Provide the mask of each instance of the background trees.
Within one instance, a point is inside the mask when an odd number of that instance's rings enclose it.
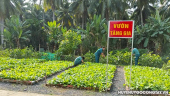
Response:
[[[164,50],[168,50],[169,42],[169,14],[169,0],[31,0],[30,2],[26,2],[23,0],[1,0],[0,3],[1,4],[0,11],[1,40],[1,44],[3,44],[3,30],[5,35],[4,39],[7,44],[6,48],[10,48],[29,46],[33,46],[34,49],[39,50],[39,48],[43,48],[46,50],[49,48],[53,52],[60,48],[62,49],[60,43],[69,38],[64,38],[63,33],[64,29],[69,30],[73,30],[68,34],[75,36],[74,34],[76,33],[81,36],[81,43],[72,49],[76,50],[80,50],[81,54],[84,54],[90,50],[90,51],[94,52],[98,48],[106,45],[108,27],[107,24],[108,20],[135,20],[135,38],[134,47],[143,48],[147,48],[159,54],[165,53]],[[120,49],[124,48],[129,47],[130,41],[126,39],[110,39],[110,50]],[[18,25],[18,29],[14,28]],[[23,33],[20,37],[19,33]],[[12,16],[13,13],[16,16]],[[19,31],[19,28],[23,30]],[[16,36],[18,40],[14,38]],[[3,24],[6,20],[5,25]],[[6,26],[4,31],[4,26]],[[18,31],[18,35],[16,35]],[[25,39],[21,38],[24,37]]]
[[[20,7],[18,3],[18,0],[1,0],[0,3],[0,7],[1,5],[0,10],[0,26],[1,30],[0,28],[1,34],[1,44],[3,44],[3,40],[4,36],[3,37],[4,25],[4,21],[5,19],[10,17],[11,14],[17,14],[19,11]]]

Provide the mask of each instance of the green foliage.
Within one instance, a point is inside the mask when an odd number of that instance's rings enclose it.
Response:
[[[77,66],[77,67],[69,69],[70,70],[67,70],[59,75],[55,78],[52,79],[48,81],[48,84],[53,84],[58,85],[56,84],[69,85],[73,85],[74,87],[81,88],[81,87],[88,88],[99,89],[99,91],[105,91],[106,87],[105,80],[106,82],[106,65],[104,64],[98,63],[94,63],[86,62],[85,64]],[[112,78],[113,80],[115,69],[116,71],[116,66],[110,65],[109,65],[107,81],[107,88],[110,88],[112,83]]]
[[[53,22],[47,22],[48,25],[47,27],[48,27],[48,30],[45,31],[48,33],[48,39],[49,39],[49,43],[54,43],[54,44],[60,43],[63,37],[62,37],[63,34],[62,34],[62,31],[64,31],[63,27],[62,28],[60,28],[61,26],[60,23],[58,24],[56,23],[56,21],[53,21]],[[65,29],[65,31],[68,29]],[[63,30],[62,29],[63,29]]]
[[[71,30],[70,30],[66,32],[63,32],[64,40],[61,41],[59,46],[59,50],[58,48],[59,52],[62,52],[63,56],[64,55],[72,54],[74,51],[74,49],[75,51],[80,43],[81,45],[82,40],[81,42],[81,35],[79,35],[75,32]]]
[[[26,47],[27,48],[21,49],[14,49],[10,50],[10,57],[13,58],[21,59],[22,58],[40,58],[42,54],[38,52],[36,52],[31,49]]]
[[[71,66],[73,66],[73,62],[61,61],[47,61],[49,62],[41,63],[34,63],[27,65],[23,65],[22,62],[20,66],[19,64],[16,68],[11,68],[11,70],[2,70],[0,74],[0,78],[5,79],[19,80],[24,81],[33,81],[41,79],[45,77],[46,76],[48,76],[60,71],[67,68]]]
[[[126,52],[124,53],[117,51],[116,54],[112,55],[110,55],[114,53],[112,51],[110,52],[109,53],[108,61],[110,61],[107,63],[111,64],[118,65],[129,65],[130,64],[131,56],[131,52]],[[107,59],[107,55],[105,58],[101,57],[100,56],[101,61],[99,62],[103,63],[106,63]]]
[[[140,66],[144,66],[157,67],[161,68],[164,63],[164,62],[160,56],[155,54],[147,53],[145,53],[147,50],[143,50],[144,53],[140,56],[139,59],[138,63]],[[130,65],[131,61],[131,52],[129,52],[125,51],[125,53],[117,51],[114,55],[112,50],[111,52],[109,52],[108,62],[109,64],[118,65]],[[85,57],[85,61],[91,62],[95,62],[95,58],[94,53],[91,53],[89,52],[84,55]],[[100,58],[99,62],[104,64],[107,63],[107,55],[104,59],[101,55]],[[132,59],[132,64],[136,63],[134,62],[135,60],[135,56],[133,56]]]
[[[125,53],[130,51],[129,48],[124,48],[126,49],[120,49],[112,51],[112,54],[117,54],[115,53],[120,52]]]
[[[161,53],[163,51],[165,54],[169,49],[165,49],[164,45],[168,44],[170,39],[168,38],[170,38],[169,33],[170,35],[170,27],[169,27],[170,25],[169,20],[170,22],[170,18],[164,19],[166,20],[161,20],[155,17],[149,17],[146,24],[142,27],[143,26],[137,26],[136,28],[137,30],[135,31],[136,35],[135,34],[136,38],[135,36],[137,43],[135,44],[143,44],[143,47],[149,47],[147,46],[152,47],[148,45],[153,45],[155,49],[155,50],[157,53]],[[166,48],[168,48],[167,46]],[[166,52],[164,51],[166,50]]]
[[[142,91],[140,90],[159,91],[170,91],[170,81],[169,83],[170,77],[169,72],[162,69],[151,67],[146,67],[136,66],[132,66],[131,78],[131,82],[129,81],[130,79],[130,66],[126,66],[125,69],[124,67],[125,73],[126,84],[128,87],[129,85],[132,90],[138,90]]]
[[[15,44],[16,44],[19,49],[20,45],[20,41],[22,40],[23,41],[29,41],[29,37],[28,39],[30,32],[31,31],[25,29],[27,28],[31,25],[27,24],[27,21],[20,21],[18,17],[16,16],[11,16],[11,18],[9,19],[4,20],[6,21],[6,28],[4,30],[4,35],[5,41],[6,41],[8,46],[13,47]],[[14,45],[13,44],[14,42]]]
[[[70,54],[68,55],[63,55],[61,56],[61,60],[70,61],[74,61],[75,60],[75,56]]]
[[[162,68],[165,70],[169,70],[170,72],[170,60],[168,60],[167,64],[164,64]]]
[[[112,51],[112,55],[117,54],[115,53],[119,52],[123,53],[130,52],[129,48],[124,48],[126,49],[119,49]],[[148,53],[150,51],[147,49],[138,49],[138,51],[140,52],[140,56],[141,55],[145,53]]]
[[[139,54],[142,55],[150,52],[149,51],[148,49],[139,49],[137,50],[141,53]]]
[[[43,59],[15,59],[7,57],[1,57],[0,60],[0,64],[1,68],[0,66],[0,71],[3,70],[13,68],[15,68],[19,66],[30,65],[28,64],[39,63],[47,61]]]
[[[87,62],[95,62],[95,57],[94,53],[90,53],[90,51],[88,52],[84,55],[86,63]]]
[[[86,30],[82,30],[83,32],[83,37],[84,37],[82,41],[83,52],[84,51],[86,52],[90,50],[92,51],[96,51],[97,50],[93,48],[97,48],[93,46],[95,46],[99,47],[104,46],[106,46],[107,42],[106,44],[107,40],[107,29],[108,31],[107,27],[108,28],[105,18],[103,19],[102,20],[101,15],[97,16],[99,15],[94,15],[92,20],[91,18],[87,23],[86,26]]]
[[[163,55],[165,56],[161,56],[161,57],[164,62],[165,63],[166,63],[170,60],[169,55]]]
[[[0,53],[0,57],[9,57],[10,55],[10,51],[12,50],[8,49],[4,49],[6,50],[1,50]]]
[[[151,54],[151,52],[147,54],[143,54],[143,55],[139,57],[139,64],[143,66],[157,67],[161,68],[164,63],[162,59],[159,55],[153,54]]]

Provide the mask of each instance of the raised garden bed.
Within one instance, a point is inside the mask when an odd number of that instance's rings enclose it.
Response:
[[[0,60],[0,71],[12,68],[23,65],[25,65],[29,64],[30,65],[31,64],[45,62],[45,60],[41,59],[17,59],[6,57],[1,57]]]
[[[28,84],[33,84],[37,82],[46,78],[46,76],[50,76],[57,73],[62,71],[63,70],[64,70],[73,66],[73,62],[61,61],[48,61],[50,62],[41,63],[37,63],[29,65],[25,65],[19,66],[18,67],[13,69],[12,67],[11,70],[4,70],[0,72],[0,81],[9,82],[21,83]]]
[[[70,88],[86,89],[90,89],[102,91],[106,91],[106,64],[94,63],[86,62],[85,64],[77,66],[77,67],[69,69],[61,73],[61,74],[54,78],[48,81],[46,85],[49,86],[57,86]],[[114,73],[116,69],[116,66],[110,64],[108,68],[107,89],[111,89],[110,88],[112,84],[112,80],[114,76]]]
[[[170,93],[170,73],[167,71],[162,69],[151,67],[134,66],[132,66],[131,79],[131,84],[129,80],[130,80],[130,66],[127,66],[124,68],[125,72],[125,76],[126,84],[124,85],[128,86],[127,89],[128,90],[132,90],[145,91],[169,91]],[[130,89],[129,88],[130,85]]]

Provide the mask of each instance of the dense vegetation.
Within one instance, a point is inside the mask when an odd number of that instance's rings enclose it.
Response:
[[[2,70],[0,73],[0,78],[3,79],[19,80],[24,81],[32,81],[39,80],[45,77],[46,76],[48,76],[60,71],[67,68],[71,66],[73,66],[73,62],[61,61],[47,61],[49,62],[39,63],[35,63],[37,62],[26,64],[22,64],[25,62],[22,62],[18,65],[13,68],[10,68],[10,70]],[[22,61],[24,61],[23,59]]]
[[[77,67],[67,70],[56,77],[48,81],[48,84],[58,85],[61,84],[65,86],[70,85],[71,85],[76,88],[86,88],[95,89],[99,89],[99,91],[105,91],[106,87],[106,68],[107,64],[95,63],[86,62],[85,64],[77,66]],[[112,83],[112,78],[113,80],[115,69],[116,71],[116,66],[112,65],[108,65],[108,67],[109,67],[108,71],[107,84],[107,88],[110,88]]]
[[[1,35],[0,57],[5,57],[0,59],[0,78],[8,79],[27,80],[35,80],[59,71],[74,64],[70,62],[50,61],[47,63],[40,63],[46,61],[37,59],[56,60],[66,60],[73,61],[77,55],[83,55],[86,57],[85,62],[94,62],[94,52],[99,48],[107,45],[108,21],[111,20],[135,20],[134,43],[134,47],[139,49],[141,55],[139,61],[139,65],[146,66],[151,66],[149,67],[133,67],[135,71],[139,71],[139,73],[133,76],[137,77],[132,78],[133,82],[132,87],[135,90],[169,90],[169,75],[168,70],[170,70],[170,63],[169,58],[170,48],[170,14],[169,7],[170,5],[169,0],[29,0],[29,3],[24,0],[0,0],[0,29]],[[116,65],[130,65],[130,53],[127,47],[131,47],[131,39],[110,39],[109,54],[109,63]],[[74,84],[74,79],[73,82],[59,82],[63,84],[72,84],[78,87],[79,85],[94,87],[88,81],[88,84]],[[150,85],[147,75],[145,71],[148,71],[152,77],[151,79],[159,79]],[[97,67],[99,70],[92,70],[97,72],[100,71],[102,75],[104,71],[97,66],[104,66],[96,64],[96,65],[90,67]],[[101,90],[105,89],[106,86],[101,85],[103,84],[99,80],[99,85],[95,85]],[[139,78],[144,78],[146,81],[139,81],[143,84],[138,85]],[[101,58],[100,63],[106,63],[106,58]],[[70,76],[71,72],[68,74],[63,72],[61,75],[66,75]],[[88,65],[80,65],[85,68],[89,69]],[[160,69],[150,67],[161,67],[167,71]],[[129,72],[129,67],[125,67],[125,71]],[[126,79],[128,80],[129,73],[126,73]],[[62,79],[67,80],[64,76],[61,76]],[[111,68],[111,74],[115,68]],[[74,73],[79,72],[78,68]],[[82,69],[82,73],[87,71]],[[53,54],[46,53],[51,51]],[[100,75],[96,73],[92,75]],[[160,78],[164,78],[161,82]],[[55,81],[51,83],[59,83]],[[110,75],[109,79],[113,78]],[[78,65],[75,69],[80,67]],[[139,76],[143,74],[146,76]]]
[[[169,12],[168,8],[169,4],[169,0],[119,0],[30,0],[27,2],[24,0],[2,0],[0,2],[1,6],[0,11],[0,18],[1,36],[1,43],[2,47],[7,48],[20,48],[31,47],[36,51],[40,50],[44,50],[53,52],[57,51],[57,55],[80,54],[84,54],[90,50],[93,54],[98,48],[102,46],[106,46],[107,36],[107,21],[112,20],[135,20],[135,38],[134,47],[148,49],[152,51],[157,54],[164,55],[169,55],[168,52],[170,52],[169,47],[169,35],[170,33]],[[111,39],[109,48],[110,50],[121,49],[131,46],[130,39]],[[77,36],[80,38],[72,38]],[[67,44],[71,44],[67,46]]]
[[[131,82],[130,81],[130,66],[127,66],[123,69],[125,70],[126,84],[127,85],[132,87],[129,87],[133,90],[152,90],[156,91],[161,90],[166,90],[170,91],[170,83],[169,81],[170,77],[169,72],[162,69],[150,67],[133,66],[132,67]]]

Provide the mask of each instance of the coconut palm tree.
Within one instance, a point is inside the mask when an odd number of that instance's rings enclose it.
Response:
[[[62,6],[57,10],[56,11],[56,16],[58,17],[57,21],[59,22],[56,22],[62,24],[63,27],[65,27],[69,28],[74,27],[73,20],[73,16],[72,11],[69,10],[69,3],[68,2],[64,2],[63,5],[64,6]]]
[[[160,0],[160,2],[162,6],[160,8],[160,13],[164,19],[168,18],[170,15],[170,6],[169,2],[170,0]]]
[[[85,28],[84,25],[86,24],[87,20],[89,17],[88,13],[88,9],[89,3],[91,0],[76,0],[72,3],[71,4],[69,10],[73,12],[75,14],[74,17],[76,20],[75,21],[76,23],[80,23],[81,21],[81,25],[83,29]]]
[[[59,7],[63,5],[63,2],[66,2],[68,0],[43,0],[44,3],[43,4],[45,12],[49,9],[51,9],[53,13],[53,22],[55,19],[55,10],[61,8]]]
[[[159,1],[156,0],[131,0],[131,4],[133,8],[134,6],[135,10],[133,13],[131,18],[135,20],[137,24],[141,24],[143,26],[146,21],[146,19],[147,19],[149,15],[150,17],[152,13],[157,11],[155,9],[152,5],[153,5]]]
[[[11,14],[16,14],[20,11],[17,11],[21,8],[20,7],[18,3],[18,0],[0,0],[0,7],[1,5],[0,10],[0,24],[1,38],[1,44],[5,43],[3,41],[4,35],[3,37],[4,26],[4,22],[5,18],[9,18]]]
[[[126,9],[130,7],[129,6],[127,3],[127,0],[92,0],[91,4],[90,2],[89,10],[88,10],[90,14],[95,14],[100,15],[103,17],[101,18],[106,18],[107,22],[109,19],[123,19],[126,15],[127,20],[128,19],[128,15],[127,14]]]

